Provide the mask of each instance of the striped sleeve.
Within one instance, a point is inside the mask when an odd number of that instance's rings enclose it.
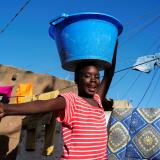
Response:
[[[94,97],[95,100],[97,101],[101,108],[103,108],[101,100],[99,95],[97,94],[95,94]]]
[[[72,122],[72,118],[74,114],[76,109],[76,105],[75,100],[76,102],[76,97],[74,96],[77,96],[73,93],[69,92],[70,93],[61,94],[60,96],[64,97],[66,102],[65,110],[64,111],[59,113],[58,115],[59,115],[57,118],[58,121],[61,122],[68,124],[70,124]]]

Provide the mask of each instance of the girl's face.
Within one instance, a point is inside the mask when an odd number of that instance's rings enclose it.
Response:
[[[77,82],[78,88],[78,90],[79,96],[88,97],[93,97],[93,96],[97,91],[97,87],[99,86],[100,82],[99,75],[99,71],[97,67],[95,66],[87,66],[83,68],[80,71]]]

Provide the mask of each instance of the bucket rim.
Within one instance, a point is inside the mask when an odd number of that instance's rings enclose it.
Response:
[[[50,21],[50,25],[54,26],[65,21],[65,20],[69,18],[73,20],[72,21],[76,20],[79,19],[77,20],[88,19],[97,19],[106,21],[111,23],[116,26],[118,31],[118,35],[120,35],[123,30],[123,26],[121,22],[116,18],[115,17],[108,14],[97,12],[78,12],[80,13],[70,14],[70,15],[65,13],[61,14],[60,18],[63,18],[59,21],[58,22],[58,23],[53,20]]]
[[[105,66],[111,67],[111,63],[102,59],[96,59],[99,57],[93,58],[94,57],[90,58],[85,58],[84,60],[84,58],[77,60],[79,59],[69,61],[65,61],[67,62],[61,64],[61,65],[63,69],[68,71],[73,72],[75,71],[76,67],[79,63],[88,62],[94,62],[92,63],[97,64],[99,71],[101,71],[105,69],[107,67]]]

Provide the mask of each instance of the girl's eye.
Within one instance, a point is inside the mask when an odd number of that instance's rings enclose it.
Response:
[[[90,78],[92,76],[89,74],[85,74],[84,77],[86,78]]]
[[[85,79],[86,78],[89,78],[94,77],[95,79],[99,79],[99,75],[94,75],[88,74],[84,74]]]

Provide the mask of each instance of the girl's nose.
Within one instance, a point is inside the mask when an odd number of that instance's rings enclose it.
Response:
[[[95,76],[91,76],[91,81],[96,81],[96,80]]]

